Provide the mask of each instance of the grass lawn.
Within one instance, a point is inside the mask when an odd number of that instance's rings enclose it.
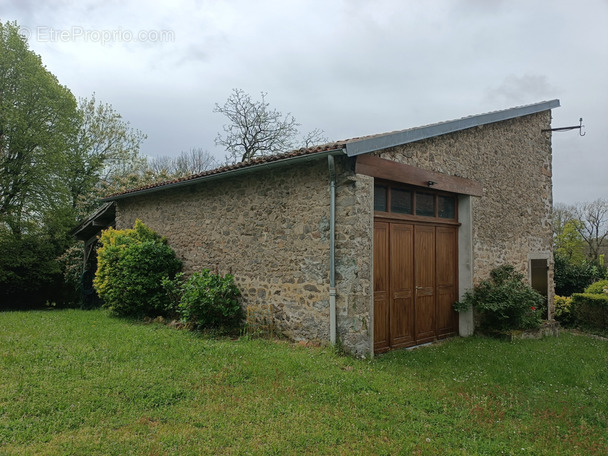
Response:
[[[56,455],[349,454],[495,455],[500,454],[545,455],[608,455],[608,342],[565,333],[560,338],[509,342],[480,338],[456,339],[419,350],[393,352],[371,361],[338,356],[329,348],[306,348],[284,342],[257,340],[214,340],[192,333],[155,325],[136,324],[110,317],[103,311],[0,312],[0,455]]]

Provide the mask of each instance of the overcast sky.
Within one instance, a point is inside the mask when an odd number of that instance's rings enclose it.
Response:
[[[350,0],[294,1],[248,0],[208,1],[186,0],[161,1],[87,0],[0,0],[0,21],[17,21],[29,35],[29,44],[52,73],[78,97],[89,97],[95,92],[98,100],[111,104],[134,127],[149,135],[141,151],[149,156],[176,155],[195,146],[208,150],[222,160],[225,153],[213,142],[225,121],[221,114],[213,113],[214,103],[223,104],[233,88],[241,88],[256,98],[262,90],[272,107],[295,116],[304,132],[320,127],[331,141],[407,128],[558,98],[563,106],[553,110],[553,128],[576,125],[583,116],[585,137],[575,131],[553,134],[554,202],[574,203],[608,197],[608,0]]]

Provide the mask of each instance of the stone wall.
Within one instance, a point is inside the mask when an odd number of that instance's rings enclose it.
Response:
[[[381,151],[375,155],[429,170],[474,180],[483,186],[483,197],[472,197],[473,227],[473,269],[475,282],[487,278],[492,268],[507,263],[511,264],[527,276],[529,272],[529,258],[536,255],[545,256],[549,259],[549,291],[553,290],[552,225],[551,134],[540,130],[550,128],[551,116],[550,110],[540,113],[469,129]],[[552,307],[552,295],[548,301]]]
[[[343,158],[338,161],[338,172],[336,194],[336,271],[338,332],[340,340],[347,350],[359,355],[368,355],[373,346],[371,329],[373,310],[373,228],[374,224],[373,211],[373,178],[354,174],[354,160]]]
[[[203,268],[218,269],[221,273],[232,272],[243,295],[243,305],[272,304],[277,329],[294,340],[329,341],[329,174],[327,160],[324,155],[317,160],[257,171],[237,177],[229,177],[117,200],[117,228],[133,227],[136,217],[167,238],[183,262],[185,272],[190,273]],[[551,209],[552,205],[550,133],[541,133],[541,129],[550,128],[550,111],[470,129],[380,151],[375,155],[425,169],[475,180],[483,186],[483,197],[472,197],[474,281],[485,279],[494,267],[508,262],[527,274],[531,255],[546,255],[550,260],[549,289],[553,289]],[[371,330],[373,319],[373,178],[354,173],[355,158],[336,157],[337,178],[336,197],[336,270],[338,337],[347,350],[356,355],[368,355],[373,345]]]
[[[329,175],[327,159],[323,157],[317,161],[285,166],[274,170],[258,171],[251,174],[157,192],[118,201],[117,216],[118,228],[132,227],[137,218],[166,238],[183,263],[185,272],[190,273],[205,268],[217,269],[222,273],[232,272],[243,297],[243,305],[273,304],[276,328],[294,340],[329,341]],[[338,178],[336,193],[336,268],[338,336],[349,351],[360,356],[369,352],[370,335],[368,331],[371,279],[371,230],[374,224],[370,213],[372,179],[354,179],[346,158],[337,159]]]

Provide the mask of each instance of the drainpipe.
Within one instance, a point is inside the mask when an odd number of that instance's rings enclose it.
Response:
[[[336,299],[335,276],[335,179],[336,181],[334,158],[332,155],[328,155],[328,160],[330,179],[330,288],[329,292],[330,314],[330,342],[335,345],[336,341]]]

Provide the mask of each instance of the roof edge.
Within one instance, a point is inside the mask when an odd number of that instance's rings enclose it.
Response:
[[[282,166],[287,164],[311,161],[331,155],[342,155],[346,154],[346,150],[342,148],[296,156],[268,162],[264,162],[243,167],[200,176],[174,182],[166,183],[160,183],[154,186],[138,189],[106,197],[101,200],[103,202],[109,202],[161,191],[192,185],[199,183],[204,182],[252,173],[262,169],[268,169]]]
[[[92,214],[82,220],[77,226],[70,230],[69,235],[78,240],[86,240],[89,236],[82,234],[96,226],[103,226],[106,224],[102,223],[98,224],[97,221],[101,219],[102,220],[106,217],[114,220],[115,214],[115,207],[113,202],[106,202]]]
[[[533,114],[560,107],[560,99],[553,100],[497,111],[467,117],[455,120],[404,130],[360,140],[356,140],[346,143],[346,153],[350,157],[375,151],[418,141],[458,131]]]

